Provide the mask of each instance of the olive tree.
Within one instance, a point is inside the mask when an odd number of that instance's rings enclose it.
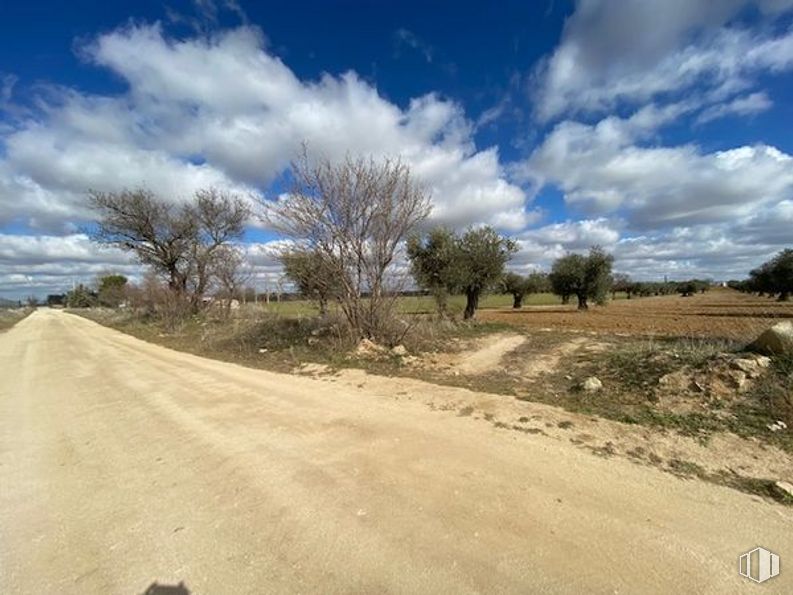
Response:
[[[528,286],[527,295],[550,292],[550,284],[547,273],[537,271],[530,273],[527,277],[527,284]]]
[[[502,288],[504,293],[512,295],[513,299],[513,308],[518,309],[522,307],[525,296],[545,291],[547,287],[547,276],[539,272],[533,272],[526,276],[522,276],[513,272],[509,272],[504,275],[502,282]]]
[[[693,280],[688,280],[690,281],[685,281],[678,284],[677,289],[678,293],[680,293],[681,297],[691,297],[697,292],[698,288],[697,283]]]
[[[503,277],[501,285],[503,293],[511,295],[513,299],[513,309],[519,309],[522,307],[522,303],[525,296],[528,291],[528,287],[527,278],[514,272],[507,272]]]
[[[631,280],[629,275],[621,273],[617,273],[613,275],[611,288],[613,300],[616,296],[616,292],[625,292],[627,299],[631,299],[634,288],[637,285]]]
[[[279,258],[286,276],[304,297],[316,303],[322,316],[327,315],[327,304],[338,296],[342,286],[339,278],[332,263],[327,263],[323,254],[316,250],[310,250],[291,247],[280,253]]]
[[[444,297],[439,302],[439,306],[445,306],[445,293],[460,292],[466,296],[464,319],[474,318],[482,294],[496,287],[501,283],[506,264],[518,247],[513,240],[499,235],[492,227],[486,227],[472,228],[461,235],[442,229],[434,229],[423,239],[413,237],[409,243],[408,254],[415,281],[420,286]]]
[[[340,288],[337,299],[353,336],[390,340],[388,336],[396,313],[395,302],[399,292],[401,280],[394,267],[398,252],[413,229],[430,214],[430,196],[413,178],[407,165],[399,160],[348,157],[338,163],[325,159],[312,161],[304,150],[300,159],[292,164],[293,190],[276,201],[266,201],[264,216],[269,225],[293,241],[298,248],[320,255],[322,264],[339,280]]]
[[[793,249],[784,249],[770,260],[750,272],[750,278],[747,285],[751,290],[756,291],[761,295],[765,293],[772,295],[778,294],[778,301],[787,301],[793,291]]]
[[[772,260],[772,275],[774,287],[778,294],[779,301],[787,301],[793,291],[793,249],[785,249],[775,256]]]
[[[98,301],[100,305],[113,308],[118,307],[125,298],[127,286],[127,279],[124,275],[116,274],[107,274],[99,277],[96,281]]]
[[[611,273],[614,258],[601,248],[595,245],[586,256],[579,254],[569,254],[556,260],[553,265],[549,278],[554,293],[562,297],[563,301],[573,295],[577,297],[579,310],[588,310],[588,301],[592,300],[601,305],[605,303],[612,280]]]
[[[498,284],[503,276],[506,264],[517,250],[517,245],[513,240],[501,236],[490,226],[468,229],[459,239],[457,256],[459,260],[458,275],[458,284],[466,298],[466,304],[464,312],[464,319],[470,319],[475,317],[481,295]]]
[[[410,237],[407,243],[407,253],[411,268],[411,272],[418,286],[428,290],[435,300],[439,314],[444,317],[447,312],[448,295],[455,291],[459,272],[458,239],[452,231],[443,227],[435,227],[424,237],[417,234]]]

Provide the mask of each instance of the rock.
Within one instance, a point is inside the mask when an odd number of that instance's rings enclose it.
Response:
[[[786,424],[782,421],[778,421],[767,425],[767,427],[771,432],[775,432],[783,430],[787,428]]]
[[[331,370],[327,365],[323,364],[310,362],[307,362],[302,364],[292,371],[302,374],[311,375],[319,375],[327,373]]]
[[[793,353],[793,322],[785,321],[774,325],[762,333],[754,342],[749,345],[749,349],[762,353],[773,355],[776,354],[786,354]]]
[[[355,350],[355,354],[359,356],[369,357],[381,355],[385,349],[385,348],[368,339],[365,338],[360,341]]]
[[[265,353],[269,350],[265,348],[260,348],[259,350],[258,348],[258,353],[263,354],[261,353]]]
[[[793,497],[793,486],[790,482],[784,481],[776,481],[775,484],[775,488],[784,494],[788,496]]]
[[[407,349],[402,344],[394,346],[391,350],[391,353],[394,355],[402,357],[402,356],[406,356],[408,354]]]
[[[726,372],[726,376],[732,386],[740,391],[746,389],[749,383],[747,376],[747,374],[740,370],[729,370]]]
[[[759,356],[768,361],[764,365],[760,363],[759,358],[742,358],[733,360],[730,364],[731,367],[736,370],[742,372],[749,378],[756,378],[761,375],[770,362],[769,358],[763,356]]]
[[[767,368],[769,367],[771,363],[771,359],[769,357],[761,355],[756,355],[755,360],[758,366],[762,368]]]
[[[600,390],[604,387],[602,383],[597,377],[592,376],[585,379],[581,384],[581,389],[587,392],[595,392]]]
[[[681,392],[687,389],[691,383],[691,380],[685,372],[680,370],[666,374],[658,379],[659,386],[674,391]]]

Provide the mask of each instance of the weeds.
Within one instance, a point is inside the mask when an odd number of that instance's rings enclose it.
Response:
[[[0,309],[0,332],[7,330],[26,317],[35,310],[32,308],[15,308],[13,309]]]
[[[741,491],[770,499],[789,506],[793,506],[793,497],[789,494],[781,490],[775,485],[775,481],[769,479],[748,477],[724,471],[719,471],[718,473],[707,475],[706,480]]]
[[[706,470],[701,466],[693,462],[677,459],[672,459],[668,462],[668,466],[671,472],[682,477],[694,476],[703,479],[706,477]]]
[[[605,377],[614,379],[622,386],[629,389],[646,391],[647,398],[652,400],[660,379],[664,376],[685,367],[696,369],[702,367],[715,356],[721,353],[735,351],[738,345],[733,342],[721,339],[686,338],[678,339],[662,339],[650,338],[643,341],[627,343],[606,354],[597,373]]]

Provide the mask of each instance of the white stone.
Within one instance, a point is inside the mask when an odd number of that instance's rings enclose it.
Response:
[[[784,481],[776,481],[775,484],[776,488],[792,497],[793,497],[793,486],[790,482]]]
[[[762,333],[750,346],[751,349],[764,353],[771,354],[782,354],[793,353],[793,322],[785,321],[774,325]]]
[[[601,390],[603,387],[603,385],[599,378],[592,376],[594,377],[589,377],[584,380],[581,385],[582,390],[589,392],[595,392]]]

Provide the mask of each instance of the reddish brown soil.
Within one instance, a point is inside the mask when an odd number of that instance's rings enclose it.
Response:
[[[667,296],[614,301],[603,307],[592,306],[587,312],[578,312],[574,306],[547,306],[527,307],[520,310],[504,309],[483,310],[478,314],[481,320],[503,322],[533,329],[575,330],[602,333],[694,337],[718,337],[740,340],[750,340],[772,324],[781,320],[793,318],[793,301],[781,303],[769,298],[742,294],[728,289],[720,289],[691,297]]]

